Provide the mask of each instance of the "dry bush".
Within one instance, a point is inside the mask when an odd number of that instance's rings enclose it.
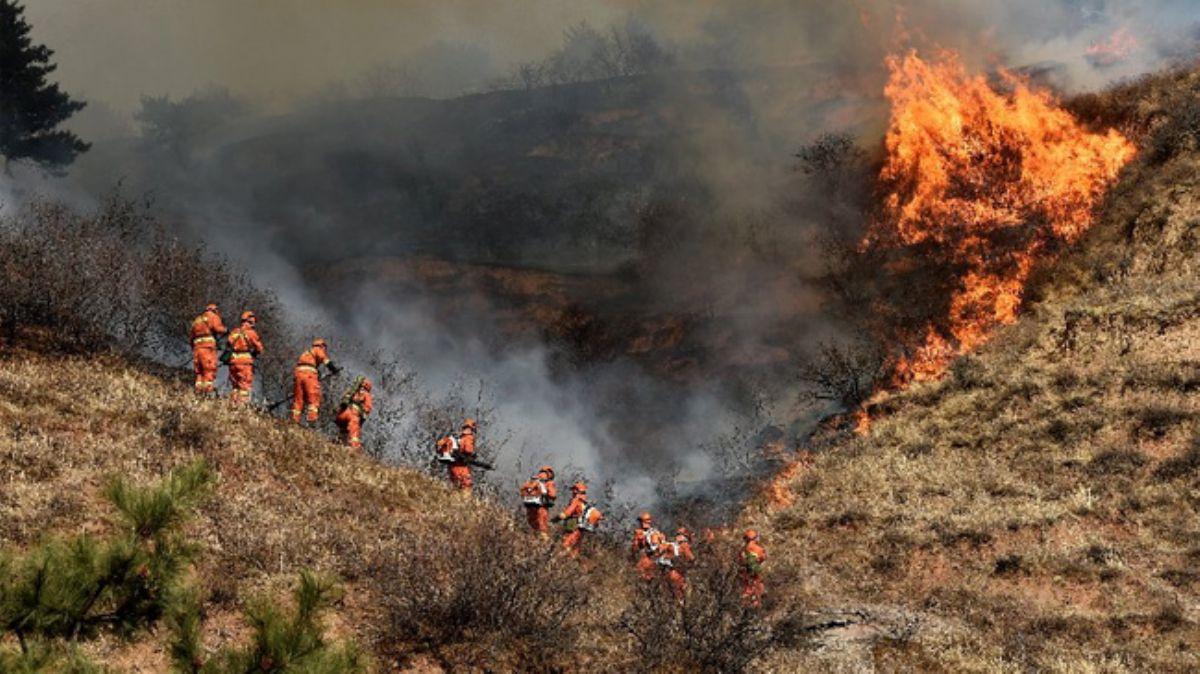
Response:
[[[805,636],[802,605],[771,592],[773,586],[784,587],[780,579],[767,577],[769,585],[760,608],[752,608],[743,602],[735,550],[700,544],[696,547],[697,563],[688,570],[688,589],[682,601],[675,600],[664,579],[648,583],[638,582],[635,600],[620,618],[620,626],[634,639],[641,669],[647,671],[700,672],[738,672],[747,670],[755,661],[775,649],[799,646]]]
[[[34,347],[89,352],[112,350],[151,357],[173,359],[188,352],[187,326],[208,301],[221,303],[229,314],[250,306],[262,317],[267,338],[279,312],[275,297],[257,290],[225,260],[200,246],[184,243],[173,237],[141,207],[114,192],[91,214],[81,214],[62,204],[44,200],[34,201],[0,223],[0,326],[9,340],[38,327]]]
[[[256,380],[266,401],[284,400],[292,391],[292,367],[298,354],[318,335],[331,339],[333,360],[347,360],[370,369],[383,389],[396,394],[382,397],[376,419],[392,416],[391,402],[407,400],[412,377],[400,363],[380,353],[370,352],[327,326],[294,324],[284,318],[284,310],[275,295],[256,286],[247,274],[202,245],[179,240],[150,214],[149,208],[113,193],[92,213],[83,214],[53,201],[35,200],[0,223],[0,333],[9,340],[20,338],[38,349],[93,353],[106,351],[141,357],[181,367],[190,367],[189,324],[208,302],[218,302],[227,326],[235,325],[242,310],[254,310],[267,351],[256,361]],[[346,378],[329,381],[323,412],[331,419]],[[286,414],[288,405],[279,405],[275,413]]]
[[[1200,445],[1194,442],[1192,446],[1184,455],[1163,461],[1155,470],[1153,475],[1157,480],[1165,482],[1187,477],[1196,478],[1200,473]]]
[[[1153,164],[1161,164],[1182,153],[1195,151],[1200,140],[1200,98],[1191,96],[1181,102],[1168,119],[1153,132],[1148,142],[1147,159]]]
[[[1191,420],[1195,415],[1189,410],[1169,405],[1154,404],[1143,408],[1130,410],[1130,417],[1134,424],[1133,432],[1135,436],[1158,439],[1165,437],[1171,430]]]
[[[809,358],[799,371],[799,380],[807,386],[801,396],[810,401],[826,401],[835,403],[846,409],[854,408],[870,397],[883,377],[887,373],[885,352],[874,342],[864,337],[844,345],[828,344],[822,345],[818,354]]]
[[[579,619],[591,598],[590,581],[578,562],[561,555],[556,540],[545,540],[516,530],[512,522],[492,520],[467,512],[453,531],[440,536],[407,536],[404,544],[374,560],[369,573],[383,598],[387,628],[381,639],[389,656],[402,659],[427,652],[448,668],[467,665],[462,659],[496,663],[506,653],[520,653],[523,667],[540,672],[554,667],[581,637]]]
[[[1087,472],[1095,477],[1106,476],[1127,476],[1136,475],[1139,470],[1147,462],[1146,458],[1142,453],[1132,450],[1121,448],[1109,448],[1093,456],[1087,467]]]

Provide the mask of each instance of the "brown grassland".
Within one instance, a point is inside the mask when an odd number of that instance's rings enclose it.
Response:
[[[450,492],[440,481],[413,469],[385,466],[285,422],[191,396],[185,383],[113,356],[50,355],[7,345],[0,361],[0,547],[22,550],[47,537],[104,531],[110,515],[98,493],[110,475],[150,480],[202,456],[218,474],[218,483],[187,531],[203,548],[193,575],[206,596],[204,640],[212,648],[246,635],[239,608],[251,593],[284,596],[302,567],[335,573],[347,590],[331,614],[330,633],[358,641],[385,671],[729,670],[744,666],[756,671],[1195,671],[1200,665],[1200,280],[1200,73],[1180,70],[1070,102],[1087,122],[1118,125],[1140,141],[1142,155],[1121,175],[1089,236],[1033,282],[1023,317],[977,353],[959,360],[942,381],[914,386],[875,403],[870,433],[861,438],[832,428],[813,437],[812,458],[785,483],[792,503],[774,507],[765,496],[751,499],[738,523],[760,528],[768,551],[769,606],[749,617],[720,592],[719,564],[697,571],[696,614],[679,618],[666,595],[638,592],[618,551],[594,548],[586,572],[547,543],[525,533],[512,508]],[[168,671],[165,629],[126,641],[109,636],[83,644],[85,654],[116,671]],[[718,542],[708,559],[730,560],[730,542]],[[646,627],[650,615],[662,615],[670,628]],[[752,657],[728,659],[741,647]]]
[[[1200,297],[1197,293],[1200,245],[1200,158],[1197,153],[1200,75],[1182,70],[1072,101],[1083,118],[1120,126],[1142,141],[1142,154],[1113,188],[1090,236],[1057,265],[1043,270],[1030,290],[1025,316],[977,353],[957,361],[945,379],[897,393],[876,404],[870,434],[860,438],[829,432],[814,441],[823,449],[787,483],[795,501],[774,511],[764,500],[748,508],[747,519],[768,532],[775,567],[792,567],[816,606],[862,605],[856,649],[818,647],[781,668],[959,671],[1193,671],[1200,666],[1200,442]]]

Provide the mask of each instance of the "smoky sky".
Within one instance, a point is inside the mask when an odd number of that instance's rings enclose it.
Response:
[[[373,67],[404,59],[437,42],[473,46],[488,55],[487,70],[500,75],[517,63],[537,58],[560,41],[564,29],[584,20],[599,27],[630,18],[642,21],[670,43],[704,54],[712,65],[791,65],[816,59],[877,66],[881,54],[908,40],[925,40],[961,50],[979,61],[998,60],[1014,66],[1050,59],[1072,72],[1080,86],[1091,86],[1147,68],[1200,20],[1200,6],[1187,0],[959,0],[911,0],[899,3],[881,0],[779,0],[749,3],[726,0],[649,1],[471,0],[260,0],[32,0],[25,4],[36,37],[57,51],[60,81],[68,90],[123,112],[134,108],[143,94],[180,97],[207,86],[227,87],[238,96],[277,104],[317,92],[331,83],[359,77]],[[1083,60],[1086,48],[1124,26],[1139,42],[1128,61],[1098,70]]]

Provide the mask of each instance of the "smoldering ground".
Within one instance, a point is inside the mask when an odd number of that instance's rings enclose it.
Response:
[[[306,323],[331,325],[370,347],[401,354],[434,392],[482,379],[507,435],[506,466],[552,460],[601,481],[617,479],[624,497],[646,501],[661,477],[679,472],[700,484],[719,470],[701,448],[734,428],[777,423],[798,437],[792,371],[806,348],[838,334],[838,321],[822,312],[823,291],[812,282],[826,264],[815,241],[830,231],[851,238],[861,226],[853,196],[842,210],[827,208],[832,196],[796,171],[795,149],[829,131],[852,133],[871,148],[884,121],[882,56],[907,44],[958,49],[977,67],[1044,65],[1065,89],[1089,87],[1159,66],[1190,43],[1199,12],[1187,3],[1068,0],[1057,2],[732,2],[452,3],[308,3],[288,7],[239,3],[40,2],[28,7],[36,37],[57,49],[63,86],[96,103],[78,124],[93,127],[97,142],[61,190],[97,195],[121,181],[125,191],[146,196],[187,235],[204,239],[246,265]],[[418,255],[467,264],[614,280],[621,289],[566,305],[540,301],[541,285],[521,297],[526,313],[489,287],[467,288],[453,307],[419,284],[386,284],[388,269],[401,268]],[[547,305],[552,316],[582,316],[590,330],[565,340],[556,319],[514,333],[512,314],[524,319]],[[1087,56],[1120,29],[1136,37],[1136,45],[1101,62]],[[342,274],[335,291],[326,287],[333,270],[381,262],[382,279]],[[642,63],[613,60],[618,41],[639,46]],[[596,339],[607,345],[584,358],[573,357]]]

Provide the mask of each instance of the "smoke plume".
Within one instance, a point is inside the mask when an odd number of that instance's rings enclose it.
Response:
[[[837,322],[822,312],[820,237],[862,233],[852,198],[843,209],[827,184],[796,172],[795,150],[829,132],[850,133],[869,150],[878,146],[886,115],[884,58],[902,48],[939,46],[959,51],[970,69],[1022,68],[1066,92],[1096,87],[1176,61],[1194,46],[1200,9],[1185,1],[1077,0],[964,1],[742,2],[437,2],[249,3],[38,0],[27,8],[37,39],[56,49],[63,87],[93,101],[77,126],[98,141],[61,189],[94,196],[122,180],[124,190],[146,195],[189,236],[207,240],[247,266],[306,322],[337,325],[348,336],[405,357],[432,391],[480,378],[493,394],[511,449],[505,468],[545,461],[570,465],[591,479],[615,481],[621,497],[647,503],[664,474],[699,483],[721,476],[701,447],[738,429],[776,422],[795,438],[804,431],[794,408],[792,371],[806,348],[837,335]],[[447,263],[452,280],[420,271],[428,259]]]

